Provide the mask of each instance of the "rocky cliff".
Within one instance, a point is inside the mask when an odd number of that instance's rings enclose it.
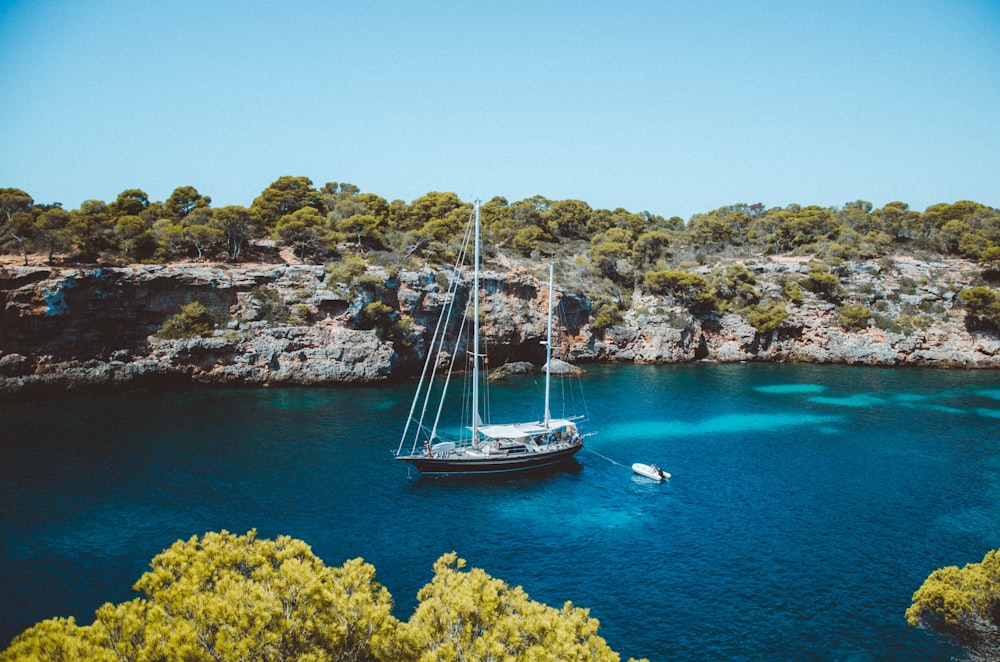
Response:
[[[38,394],[70,389],[193,383],[268,384],[319,384],[376,382],[418,371],[438,314],[445,300],[446,271],[423,270],[394,273],[371,268],[364,288],[333,282],[322,267],[281,265],[243,266],[166,265],[91,269],[35,267],[0,267],[0,394]],[[883,319],[909,322],[850,329],[840,326],[835,305],[806,291],[800,302],[788,305],[788,317],[777,330],[762,335],[739,314],[693,314],[672,299],[635,292],[621,323],[596,334],[588,325],[591,303],[581,296],[559,294],[559,354],[570,361],[673,363],[704,359],[724,362],[759,361],[1000,368],[1000,339],[994,332],[970,331],[955,296],[979,274],[974,265],[956,260],[928,262],[898,257],[889,261],[853,263],[841,278],[848,300],[879,309]],[[500,361],[541,361],[547,291],[531,274],[513,269],[483,274],[485,337]],[[199,301],[216,314],[220,326],[211,337],[169,340],[153,335],[186,303]],[[780,291],[780,282],[808,270],[802,259],[762,259],[746,262],[763,294]],[[402,336],[365,322],[364,308],[376,300],[386,305],[393,320],[412,320]]]

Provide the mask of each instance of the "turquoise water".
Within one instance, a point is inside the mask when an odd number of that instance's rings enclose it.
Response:
[[[392,458],[409,404],[411,387],[279,390],[217,390],[72,398],[40,403],[0,404],[0,596],[0,648],[19,631],[45,617],[73,615],[88,624],[100,603],[135,598],[131,588],[152,557],[175,540],[221,529],[302,538],[330,565],[359,556],[372,563],[395,599],[397,616],[406,618],[438,555],[451,550],[539,600],[558,607],[566,600],[590,608],[610,646],[624,655],[671,659],[796,660],[947,660],[960,652],[927,633],[907,627],[903,615],[913,592],[935,567],[979,561],[987,550],[1000,547],[1000,377],[999,373],[823,367],[697,364],[682,366],[592,367],[584,383],[594,435],[575,463],[552,475],[459,480],[420,478]],[[528,378],[508,383],[492,393],[495,411],[540,393],[540,384]],[[674,475],[663,485],[640,478],[621,465],[653,461]]]

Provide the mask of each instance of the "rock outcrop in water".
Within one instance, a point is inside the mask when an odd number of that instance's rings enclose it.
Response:
[[[332,282],[321,266],[228,266],[177,265],[106,268],[0,267],[0,394],[30,394],[86,388],[196,383],[267,385],[377,382],[419,371],[438,314],[447,297],[442,286],[448,271],[425,269],[394,274],[375,268],[360,288]],[[669,298],[636,292],[620,324],[596,333],[589,326],[591,303],[581,295],[560,294],[559,355],[571,361],[674,363],[705,359],[723,362],[754,361],[1000,368],[1000,338],[994,331],[970,330],[955,297],[979,274],[974,264],[958,260],[922,261],[898,257],[891,260],[853,264],[842,278],[846,299],[868,306],[878,303],[884,319],[920,319],[920,323],[889,330],[871,323],[857,330],[840,326],[835,305],[806,291],[800,303],[787,305],[788,317],[775,331],[761,334],[740,314],[696,314]],[[516,271],[483,273],[485,336],[498,360],[542,363],[547,289],[533,275]],[[168,340],[154,335],[184,304],[198,300],[220,318],[220,327],[211,337]],[[763,293],[780,291],[780,281],[808,271],[802,260],[761,259],[746,263]],[[382,320],[410,319],[411,327],[396,324],[395,333],[366,318],[366,307],[376,301],[392,312]]]

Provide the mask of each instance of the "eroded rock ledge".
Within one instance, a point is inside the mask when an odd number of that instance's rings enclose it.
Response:
[[[0,267],[0,395],[39,394],[86,388],[198,383],[249,385],[367,383],[407,376],[419,371],[437,315],[446,298],[441,286],[447,271],[370,271],[379,288],[352,288],[329,280],[322,266],[225,266],[177,265],[82,269],[35,267]],[[588,326],[591,303],[579,295],[561,294],[558,355],[569,361],[676,363],[707,359],[722,362],[754,361],[976,368],[1000,368],[1000,337],[988,331],[971,331],[956,303],[957,292],[973,283],[979,272],[973,264],[959,260],[922,261],[899,257],[887,261],[854,263],[843,280],[849,301],[869,306],[880,301],[883,317],[900,318],[914,311],[929,311],[920,327],[897,333],[873,325],[851,331],[840,326],[834,305],[807,292],[802,303],[787,306],[789,317],[777,331],[761,335],[741,316],[732,314],[695,316],[671,299],[636,292],[621,324],[598,333]],[[483,333],[502,361],[542,362],[540,341],[545,333],[546,289],[532,275],[517,271],[491,271],[482,278],[490,322]],[[176,340],[159,339],[153,334],[184,304],[193,300],[224,313],[228,322],[211,337]],[[358,328],[364,306],[377,299],[391,307],[395,316],[413,320],[406,341],[383,339],[376,330]],[[747,262],[762,293],[780,290],[779,279],[806,272],[801,260],[759,259]],[[286,321],[264,319],[252,295],[263,288],[275,295],[290,316]]]

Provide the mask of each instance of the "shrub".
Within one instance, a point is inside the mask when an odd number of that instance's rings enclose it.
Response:
[[[1000,654],[1000,592],[996,588],[1000,583],[1000,550],[988,551],[981,563],[969,563],[962,568],[950,566],[935,570],[912,596],[912,605],[904,612],[910,626],[927,628],[965,647],[970,659],[995,660]]]
[[[837,310],[839,323],[846,328],[851,329],[856,329],[865,328],[873,314],[871,310],[858,304],[848,304]]]
[[[331,288],[339,285],[349,289],[356,279],[366,272],[366,264],[363,258],[355,256],[346,256],[343,260],[326,265],[325,270],[327,277],[327,286]]]
[[[872,317],[877,328],[893,333],[905,333],[907,329],[903,326],[903,319],[897,320],[885,315],[873,312]]]
[[[621,305],[609,296],[603,295],[594,301],[593,307],[591,311],[591,316],[590,325],[592,330],[596,332],[602,332],[611,327],[619,325],[623,320]]]
[[[988,327],[1000,328],[1000,293],[988,287],[981,286],[961,290],[958,295],[959,302],[975,322]]]
[[[830,301],[836,301],[840,299],[842,295],[840,280],[835,274],[814,269],[800,280],[799,284],[806,289]]]
[[[306,323],[311,315],[311,307],[307,304],[296,304],[291,311],[291,317],[292,321],[298,324],[302,324]]]
[[[275,288],[261,285],[254,288],[250,294],[251,298],[256,305],[257,311],[257,318],[263,320],[270,324],[278,324],[287,322],[290,316],[290,311],[288,306]]]
[[[715,301],[720,305],[724,302],[728,302],[738,308],[756,304],[760,299],[760,293],[755,286],[756,279],[753,273],[741,264],[734,264],[726,267],[724,271],[716,276],[713,286]]]
[[[803,303],[804,299],[800,286],[795,280],[784,278],[781,284],[783,296],[790,302],[796,304]]]
[[[784,302],[780,301],[773,301],[766,303],[756,304],[749,307],[747,314],[747,320],[759,333],[768,333],[777,329],[787,319],[788,315]]]
[[[204,304],[195,301],[182,306],[179,312],[165,322],[155,335],[165,339],[178,339],[210,336],[213,331],[215,324],[211,314]]]
[[[708,281],[700,275],[678,270],[666,270],[646,273],[645,283],[652,293],[670,295],[692,309],[710,310],[716,306],[709,289]]]

